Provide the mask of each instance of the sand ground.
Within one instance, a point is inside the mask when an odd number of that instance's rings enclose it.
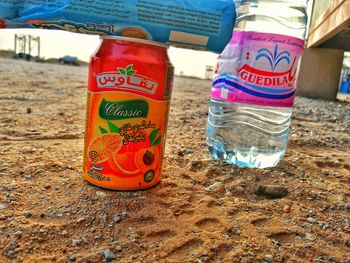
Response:
[[[164,168],[164,182],[151,190],[139,192],[123,192],[107,191],[86,183],[81,176],[82,157],[84,130],[87,68],[40,64],[1,59],[0,67],[0,262],[101,262],[105,261],[130,262],[350,262],[350,104],[328,102],[297,98],[289,146],[285,159],[277,168],[259,170],[243,169],[211,160],[205,145],[205,130],[210,82],[186,78],[176,78],[170,119]],[[254,194],[257,185],[276,185],[287,188],[289,193],[286,197],[273,200]]]

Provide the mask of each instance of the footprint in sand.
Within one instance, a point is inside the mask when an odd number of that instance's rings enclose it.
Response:
[[[145,236],[148,238],[161,239],[170,238],[176,236],[176,232],[169,229],[164,229],[162,230],[152,231]]]
[[[219,220],[215,218],[214,218],[207,217],[203,218],[196,222],[195,225],[200,228],[209,228],[216,227],[220,222]]]
[[[179,209],[174,212],[175,217],[176,215],[177,220],[182,221],[188,221],[192,219],[194,214],[195,213],[191,210],[185,210]]]
[[[203,240],[198,238],[193,238],[181,243],[173,248],[169,253],[168,255],[170,256],[170,255],[174,256],[175,255],[185,255],[192,252],[197,249],[203,244]]]
[[[297,234],[293,233],[283,232],[277,232],[279,233],[275,233],[268,236],[269,238],[279,242],[283,244],[287,244],[294,243],[296,240]]]
[[[257,227],[263,227],[267,225],[269,221],[269,219],[265,217],[260,217],[262,218],[257,218],[250,221],[251,224]]]
[[[338,162],[326,162],[319,161],[315,162],[316,166],[322,169],[336,168],[341,169],[343,168],[343,164]]]

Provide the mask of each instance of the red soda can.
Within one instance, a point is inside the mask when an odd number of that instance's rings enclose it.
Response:
[[[160,182],[161,178],[161,170],[164,153],[166,135],[173,81],[174,69],[167,54],[168,46],[159,43],[145,40],[119,37],[103,37],[98,51],[91,59],[89,75],[83,173],[84,178],[91,183],[104,188],[119,190],[139,190],[149,188]]]

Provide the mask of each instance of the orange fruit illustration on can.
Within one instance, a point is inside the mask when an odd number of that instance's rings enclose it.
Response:
[[[104,134],[92,141],[88,149],[88,157],[90,162],[96,164],[102,163],[106,161],[110,158],[110,155],[117,151],[122,147],[121,140],[120,136],[116,134]]]

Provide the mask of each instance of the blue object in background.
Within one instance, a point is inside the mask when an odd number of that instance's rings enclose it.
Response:
[[[350,94],[350,81],[346,80],[347,81],[343,81],[340,88],[340,93]]]
[[[12,0],[6,1],[0,1],[0,22],[7,28],[26,28],[59,29],[77,33],[108,35],[140,38],[173,45],[179,47],[200,50],[206,50],[221,53],[231,38],[236,18],[234,0],[217,0],[213,1],[203,0],[117,0],[92,1],[70,0],[28,0],[24,1]]]
[[[65,64],[70,65],[74,65],[78,66],[79,65],[79,61],[77,57],[71,56],[65,55],[67,56],[63,56],[65,57],[59,59],[59,63],[65,65]]]

